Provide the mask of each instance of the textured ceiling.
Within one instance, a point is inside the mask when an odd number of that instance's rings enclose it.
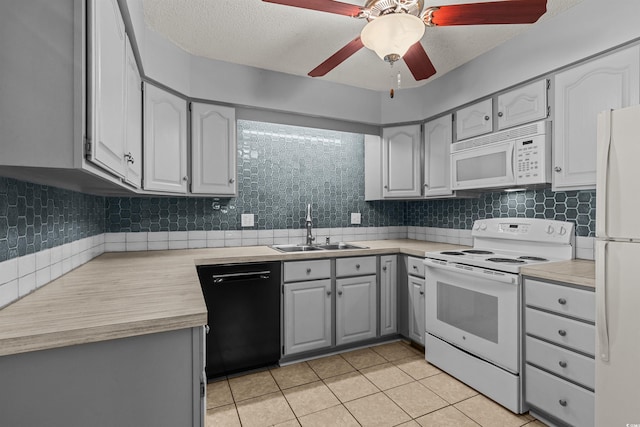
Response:
[[[143,0],[146,24],[189,53],[200,56],[265,69],[303,76],[360,34],[366,20],[268,3],[258,0]],[[397,86],[397,73],[401,72],[401,88],[407,88],[420,86],[438,77],[539,23],[573,6],[583,0],[547,0],[547,12],[536,24],[434,27],[427,28],[421,41],[438,73],[427,80],[416,82],[402,60],[392,68],[371,51],[365,47],[320,79],[383,92]],[[469,3],[473,0],[425,0],[425,6]],[[363,5],[365,0],[341,0],[352,4]]]

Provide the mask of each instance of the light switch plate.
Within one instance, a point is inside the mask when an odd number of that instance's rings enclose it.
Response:
[[[253,227],[254,225],[254,214],[242,214],[241,217],[241,226],[244,227]]]
[[[351,213],[351,224],[356,225],[362,224],[361,223],[361,213]]]

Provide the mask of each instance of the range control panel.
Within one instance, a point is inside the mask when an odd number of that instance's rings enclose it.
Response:
[[[531,137],[516,140],[515,147],[515,154],[516,158],[515,165],[515,169],[516,181],[518,185],[546,183],[550,181],[550,146],[547,135],[538,135]]]

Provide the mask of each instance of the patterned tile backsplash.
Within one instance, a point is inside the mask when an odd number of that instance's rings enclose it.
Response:
[[[104,197],[93,196],[71,191],[0,177],[0,262],[58,246],[92,236],[104,233],[104,222],[105,210]]]

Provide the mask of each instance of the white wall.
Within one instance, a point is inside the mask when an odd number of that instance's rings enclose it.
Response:
[[[386,96],[381,96],[382,124],[426,119],[527,80],[537,77],[640,37],[640,0],[585,0],[569,10],[535,26],[528,31],[484,54],[443,76],[408,94],[401,90],[393,101]]]

